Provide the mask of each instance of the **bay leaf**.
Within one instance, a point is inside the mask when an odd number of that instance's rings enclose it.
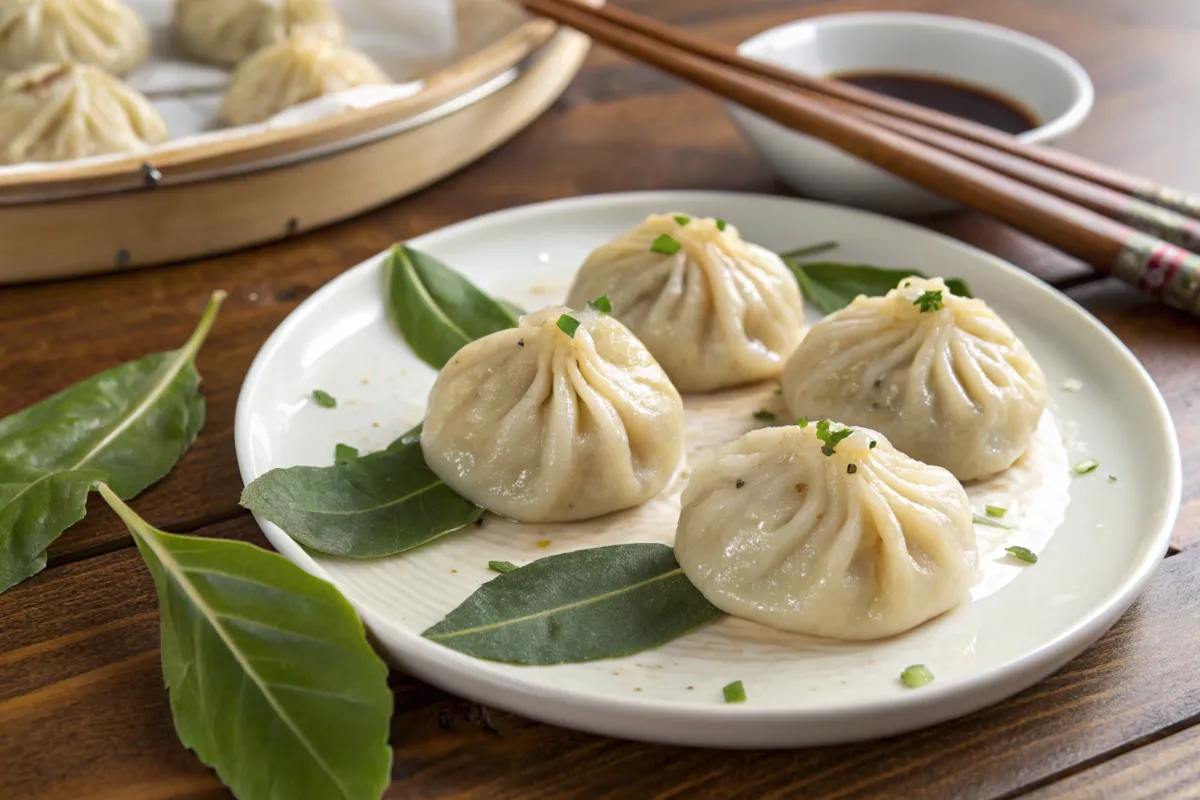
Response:
[[[474,522],[483,510],[455,493],[427,467],[418,441],[406,440],[407,434],[385,450],[365,455],[331,467],[302,466],[269,470],[244,489],[240,504],[275,524],[303,545],[323,553],[358,558],[388,555],[409,550]]]
[[[391,750],[387,743],[393,702],[387,683],[387,668],[367,643],[363,626],[351,606],[331,584],[309,575],[279,555],[242,542],[170,534],[151,527],[118,498],[113,490],[101,483],[100,493],[126,524],[154,579],[160,607],[162,664],[177,735],[242,800],[377,800],[390,783]]]
[[[416,355],[438,370],[462,347],[474,340],[500,330],[516,327],[518,315],[514,306],[497,300],[479,289],[464,277],[433,257],[400,243],[394,247],[384,267],[385,299],[389,316]]]
[[[440,622],[422,633],[426,638],[477,658],[526,665],[548,665],[620,657],[659,646],[723,615],[687,580],[668,545],[635,543],[580,550],[543,558],[491,579]]]
[[[897,286],[902,279],[910,277],[927,278],[925,274],[919,271],[903,268],[886,268],[863,264],[852,264],[836,262],[800,262],[785,256],[784,261],[793,272],[805,297],[822,312],[828,314],[847,306],[859,295],[881,296]],[[949,278],[944,281],[954,294],[964,297],[972,297],[964,281],[956,278]]]
[[[200,378],[193,362],[210,329],[226,293],[215,292],[189,341],[181,349],[152,355],[108,369],[0,421],[0,592],[40,571],[45,565],[45,550],[65,529],[83,517],[90,484],[103,479],[123,498],[131,498],[166,475],[195,440],[205,420],[205,400],[198,390]]]

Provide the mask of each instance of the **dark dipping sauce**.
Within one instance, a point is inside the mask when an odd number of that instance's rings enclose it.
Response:
[[[887,72],[854,72],[836,74],[829,76],[848,84],[986,125],[1010,134],[1018,134],[1031,130],[1041,124],[1037,116],[1017,102],[987,89],[941,77]]]

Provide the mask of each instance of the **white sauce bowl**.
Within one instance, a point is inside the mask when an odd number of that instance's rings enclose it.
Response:
[[[1078,127],[1088,115],[1094,102],[1094,87],[1081,65],[1061,50],[1038,39],[1000,26],[949,16],[918,13],[868,12],[818,16],[777,26],[748,39],[739,46],[740,54],[813,76],[874,72],[940,77],[982,88],[1010,99],[1033,112],[1042,124],[1018,137],[1029,142],[1050,143]],[[901,216],[909,216],[950,211],[958,207],[955,203],[896,177],[815,138],[791,130],[732,102],[727,110],[750,143],[764,156],[778,176],[804,195]]]

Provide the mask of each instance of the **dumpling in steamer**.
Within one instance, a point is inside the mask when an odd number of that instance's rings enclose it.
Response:
[[[420,440],[428,466],[460,495],[495,513],[523,522],[557,522],[586,519],[643,503],[665,488],[681,461],[684,436],[683,406],[678,392],[644,346],[616,318],[596,312],[553,308],[523,316],[519,327],[490,334],[463,347],[443,368],[432,390]],[[580,320],[572,336],[558,324],[563,313]]]
[[[710,602],[728,613],[788,631],[849,640],[870,640],[902,633],[954,607],[967,598],[976,577],[977,552],[970,504],[963,488],[947,470],[921,463],[897,451],[881,434],[860,427],[830,448],[829,440],[841,435],[841,425],[825,423],[792,425],[755,430],[720,448],[712,460],[696,467],[684,493],[674,552],[687,577]]]
[[[801,339],[804,308],[796,280],[784,263],[772,252],[743,240],[735,227],[713,219],[692,218],[680,213],[649,216],[642,224],[593,252],[578,271],[566,303],[574,307],[603,294],[610,298],[614,314],[642,340],[681,391],[706,391],[777,377],[786,360]]]
[[[335,43],[344,42],[346,34],[343,24],[326,0],[176,0],[174,18],[176,30],[185,49],[199,59],[222,65],[235,65],[262,47],[283,41],[290,33],[300,30],[315,34]]]
[[[166,125],[145,97],[102,69],[82,64],[43,64],[11,75],[0,84],[0,165],[31,161],[50,162],[112,153],[133,152],[163,141],[167,135]]]
[[[851,425],[862,425],[882,431],[901,450],[916,459],[947,468],[960,480],[983,478],[1008,468],[1027,449],[1045,407],[1045,381],[1042,370],[1012,330],[982,301],[953,295],[941,279],[907,278],[884,297],[861,297],[814,325],[783,371],[782,388],[789,409],[794,416],[831,416]]]
[[[221,117],[236,126],[261,122],[290,107],[324,95],[363,85],[391,83],[389,77],[363,53],[313,33],[301,31],[292,34],[285,40],[257,51],[239,65],[234,74],[221,107]]]
[[[120,0],[0,0],[0,72],[20,70],[41,63],[80,63],[100,67],[116,75],[124,74],[143,63],[148,58],[149,32],[143,20],[130,6]]]

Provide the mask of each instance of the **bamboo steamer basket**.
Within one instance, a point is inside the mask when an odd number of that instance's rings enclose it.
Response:
[[[0,285],[117,271],[207,256],[269,242],[354,216],[418,190],[490,152],[540,115],[563,91],[577,73],[588,50],[589,39],[542,19],[514,18],[515,8],[503,0],[459,0],[458,24],[503,28],[496,39],[467,57],[426,77],[418,93],[368,108],[354,109],[299,125],[95,164],[0,175]],[[491,32],[473,30],[476,39]]]

